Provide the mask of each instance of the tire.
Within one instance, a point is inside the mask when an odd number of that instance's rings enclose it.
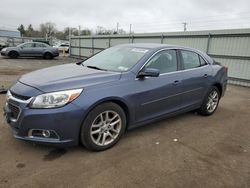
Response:
[[[10,51],[8,55],[10,58],[14,59],[18,57],[19,56],[18,52],[14,51]]]
[[[118,105],[109,101],[108,103],[104,103],[94,108],[87,116],[81,128],[80,137],[81,143],[88,149],[94,151],[102,151],[110,148],[116,144],[120,139],[125,132],[126,124],[126,116],[122,108]]]
[[[198,109],[198,113],[202,115],[207,116],[212,115],[216,110],[219,104],[220,96],[221,95],[217,87],[216,86],[212,86],[212,87],[209,91],[204,100],[201,107]]]
[[[47,52],[43,55],[44,59],[53,59],[53,57],[51,53]]]

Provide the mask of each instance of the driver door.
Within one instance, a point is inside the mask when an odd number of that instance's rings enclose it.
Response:
[[[179,65],[176,50],[165,50],[155,54],[144,67],[143,69],[148,68],[152,68],[160,70],[160,75],[157,77],[145,77],[142,79],[137,79],[135,83],[136,93],[137,108],[136,113],[136,121],[138,122],[147,120],[152,119],[159,116],[177,111],[181,108],[181,86],[182,84],[181,73],[177,71],[179,69]]]
[[[27,43],[23,44],[20,48],[20,52],[19,50],[20,56],[33,56],[34,44],[35,43]]]

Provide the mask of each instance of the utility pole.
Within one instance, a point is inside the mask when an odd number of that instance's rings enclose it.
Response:
[[[117,21],[117,33],[118,35],[119,27],[119,23]]]
[[[184,22],[182,23],[184,27],[184,32],[187,31],[187,24],[188,26],[187,22]]]
[[[81,32],[81,26],[79,25],[78,35],[80,36]]]
[[[71,56],[71,28],[69,26],[69,56]]]

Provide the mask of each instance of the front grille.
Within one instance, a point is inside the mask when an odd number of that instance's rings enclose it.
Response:
[[[20,111],[18,107],[10,103],[8,103],[8,108],[10,109],[11,113],[11,117],[15,119],[17,119],[19,115]]]
[[[15,98],[22,100],[27,100],[31,98],[32,97],[20,95],[15,93],[11,91],[10,91],[12,96]]]

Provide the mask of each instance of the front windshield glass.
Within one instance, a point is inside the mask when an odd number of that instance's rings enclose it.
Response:
[[[94,67],[100,69],[106,70],[119,72],[123,72],[128,70],[134,66],[145,54],[148,50],[149,49],[124,46],[119,46],[117,47],[112,47],[103,51],[84,61],[83,65],[88,67],[88,66],[93,68]]]

